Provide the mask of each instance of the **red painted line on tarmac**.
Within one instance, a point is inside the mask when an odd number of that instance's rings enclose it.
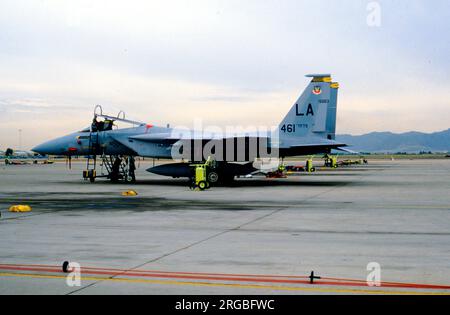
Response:
[[[142,277],[165,278],[185,279],[196,280],[211,280],[234,281],[255,282],[278,283],[285,283],[306,284],[310,282],[304,280],[295,280],[270,278],[256,277],[220,276],[194,275],[196,274],[187,275],[174,272],[166,272],[162,273],[156,272],[138,272],[132,271],[112,272],[100,270],[87,269],[81,268],[81,274],[100,275],[106,275],[111,277],[116,276],[131,276]],[[9,266],[0,265],[0,269],[19,271],[29,271],[53,272],[62,273],[62,268],[44,268]]]
[[[283,278],[304,279],[309,279],[309,276],[303,276],[281,275],[276,275],[254,274],[240,274],[218,273],[213,273],[191,272],[175,272],[171,271],[149,270],[143,270],[135,269],[132,271],[148,273],[152,272],[163,273],[174,274],[174,273],[178,274],[193,275],[201,275],[224,276],[236,276],[255,277],[278,278]],[[126,272],[131,270],[128,269],[119,269],[101,268],[87,267],[83,267],[83,269],[100,270],[105,270],[121,272]]]
[[[191,272],[175,272],[171,271],[149,270],[143,270],[135,269],[131,270],[127,269],[103,268],[89,267],[83,266],[82,269],[85,270],[93,270],[110,271],[117,272],[118,274],[126,272],[130,272],[155,273],[159,273],[191,275],[201,275],[224,276],[236,276],[255,277],[276,278],[309,279],[309,276],[278,275],[253,274],[241,274],[219,273],[213,273]],[[56,268],[60,271],[62,270],[60,266],[48,265],[37,265],[29,264],[31,265],[7,264],[0,264],[0,270],[4,266],[31,267]]]
[[[217,273],[175,272],[166,271],[144,270],[130,270],[106,268],[82,267],[81,274],[98,275],[105,275],[110,277],[125,276],[159,278],[198,280],[245,282],[251,282],[297,284],[310,284],[308,276],[254,275]],[[0,269],[18,271],[32,271],[37,272],[62,273],[62,268],[58,266],[42,265],[36,265],[0,264]],[[315,285],[352,286],[368,286],[366,281],[353,279],[337,278],[331,278],[323,277],[314,281]],[[421,289],[439,289],[450,290],[450,286],[443,285],[408,283],[392,282],[382,282],[380,287]]]

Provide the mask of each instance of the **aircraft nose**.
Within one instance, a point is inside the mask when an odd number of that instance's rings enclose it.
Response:
[[[52,154],[54,150],[54,145],[51,144],[50,141],[38,145],[33,148],[32,147],[32,151],[38,153],[42,155],[48,154]]]
[[[63,154],[64,150],[64,143],[62,138],[56,138],[58,139],[51,140],[38,145],[31,150],[35,152],[36,152],[42,155],[56,155]]]
[[[81,133],[75,133],[64,136],[45,142],[34,147],[32,151],[36,152],[42,155],[70,155],[81,154],[85,151],[82,150],[81,143],[78,139]]]

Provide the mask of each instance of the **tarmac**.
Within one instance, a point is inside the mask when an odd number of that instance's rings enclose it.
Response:
[[[139,162],[136,184],[113,183],[100,179],[93,184],[80,178],[85,163],[75,161],[69,171],[65,164],[0,166],[0,294],[313,294],[450,294],[450,159],[436,160],[369,160],[369,164],[330,169],[320,169],[315,173],[294,174],[285,179],[268,179],[261,177],[237,179],[233,187],[216,187],[202,192],[189,190],[186,180],[161,177],[145,172],[151,162]],[[81,267],[81,286],[69,286],[61,266],[64,261],[77,262]],[[380,265],[381,286],[368,286],[366,279],[370,272],[367,268],[372,261]],[[9,206],[18,204],[31,205],[32,212],[8,212]],[[138,196],[122,196],[121,193],[131,189],[138,191]],[[309,283],[311,271],[322,278]]]

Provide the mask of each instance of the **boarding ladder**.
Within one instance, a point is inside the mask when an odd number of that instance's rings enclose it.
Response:
[[[91,126],[89,136],[89,150],[90,154],[88,156],[86,170],[83,174],[84,178],[94,182],[96,177],[105,177],[114,182],[121,180],[129,182],[135,182],[135,161],[133,156],[111,155],[106,155],[103,148],[100,144],[99,134],[99,130],[93,130],[93,126]],[[101,105],[96,105],[94,112],[94,120],[96,120],[98,116],[103,116]],[[101,173],[97,175],[97,155],[99,155],[101,160]],[[123,116],[122,120],[125,120],[125,113],[121,111],[117,116],[118,119],[122,113]],[[103,167],[105,168],[106,174],[103,173]]]

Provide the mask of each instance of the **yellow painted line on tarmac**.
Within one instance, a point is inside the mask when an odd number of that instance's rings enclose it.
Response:
[[[442,292],[404,291],[370,290],[356,289],[311,288],[265,285],[255,285],[245,284],[229,283],[185,282],[183,281],[157,280],[123,278],[90,277],[81,277],[81,281],[106,281],[132,283],[144,283],[151,284],[191,286],[240,288],[249,289],[259,289],[283,291],[297,291],[323,293],[364,294],[402,295],[450,295],[450,292],[440,291]],[[0,277],[17,277],[43,279],[65,279],[67,276],[29,274],[21,273],[0,273]]]

